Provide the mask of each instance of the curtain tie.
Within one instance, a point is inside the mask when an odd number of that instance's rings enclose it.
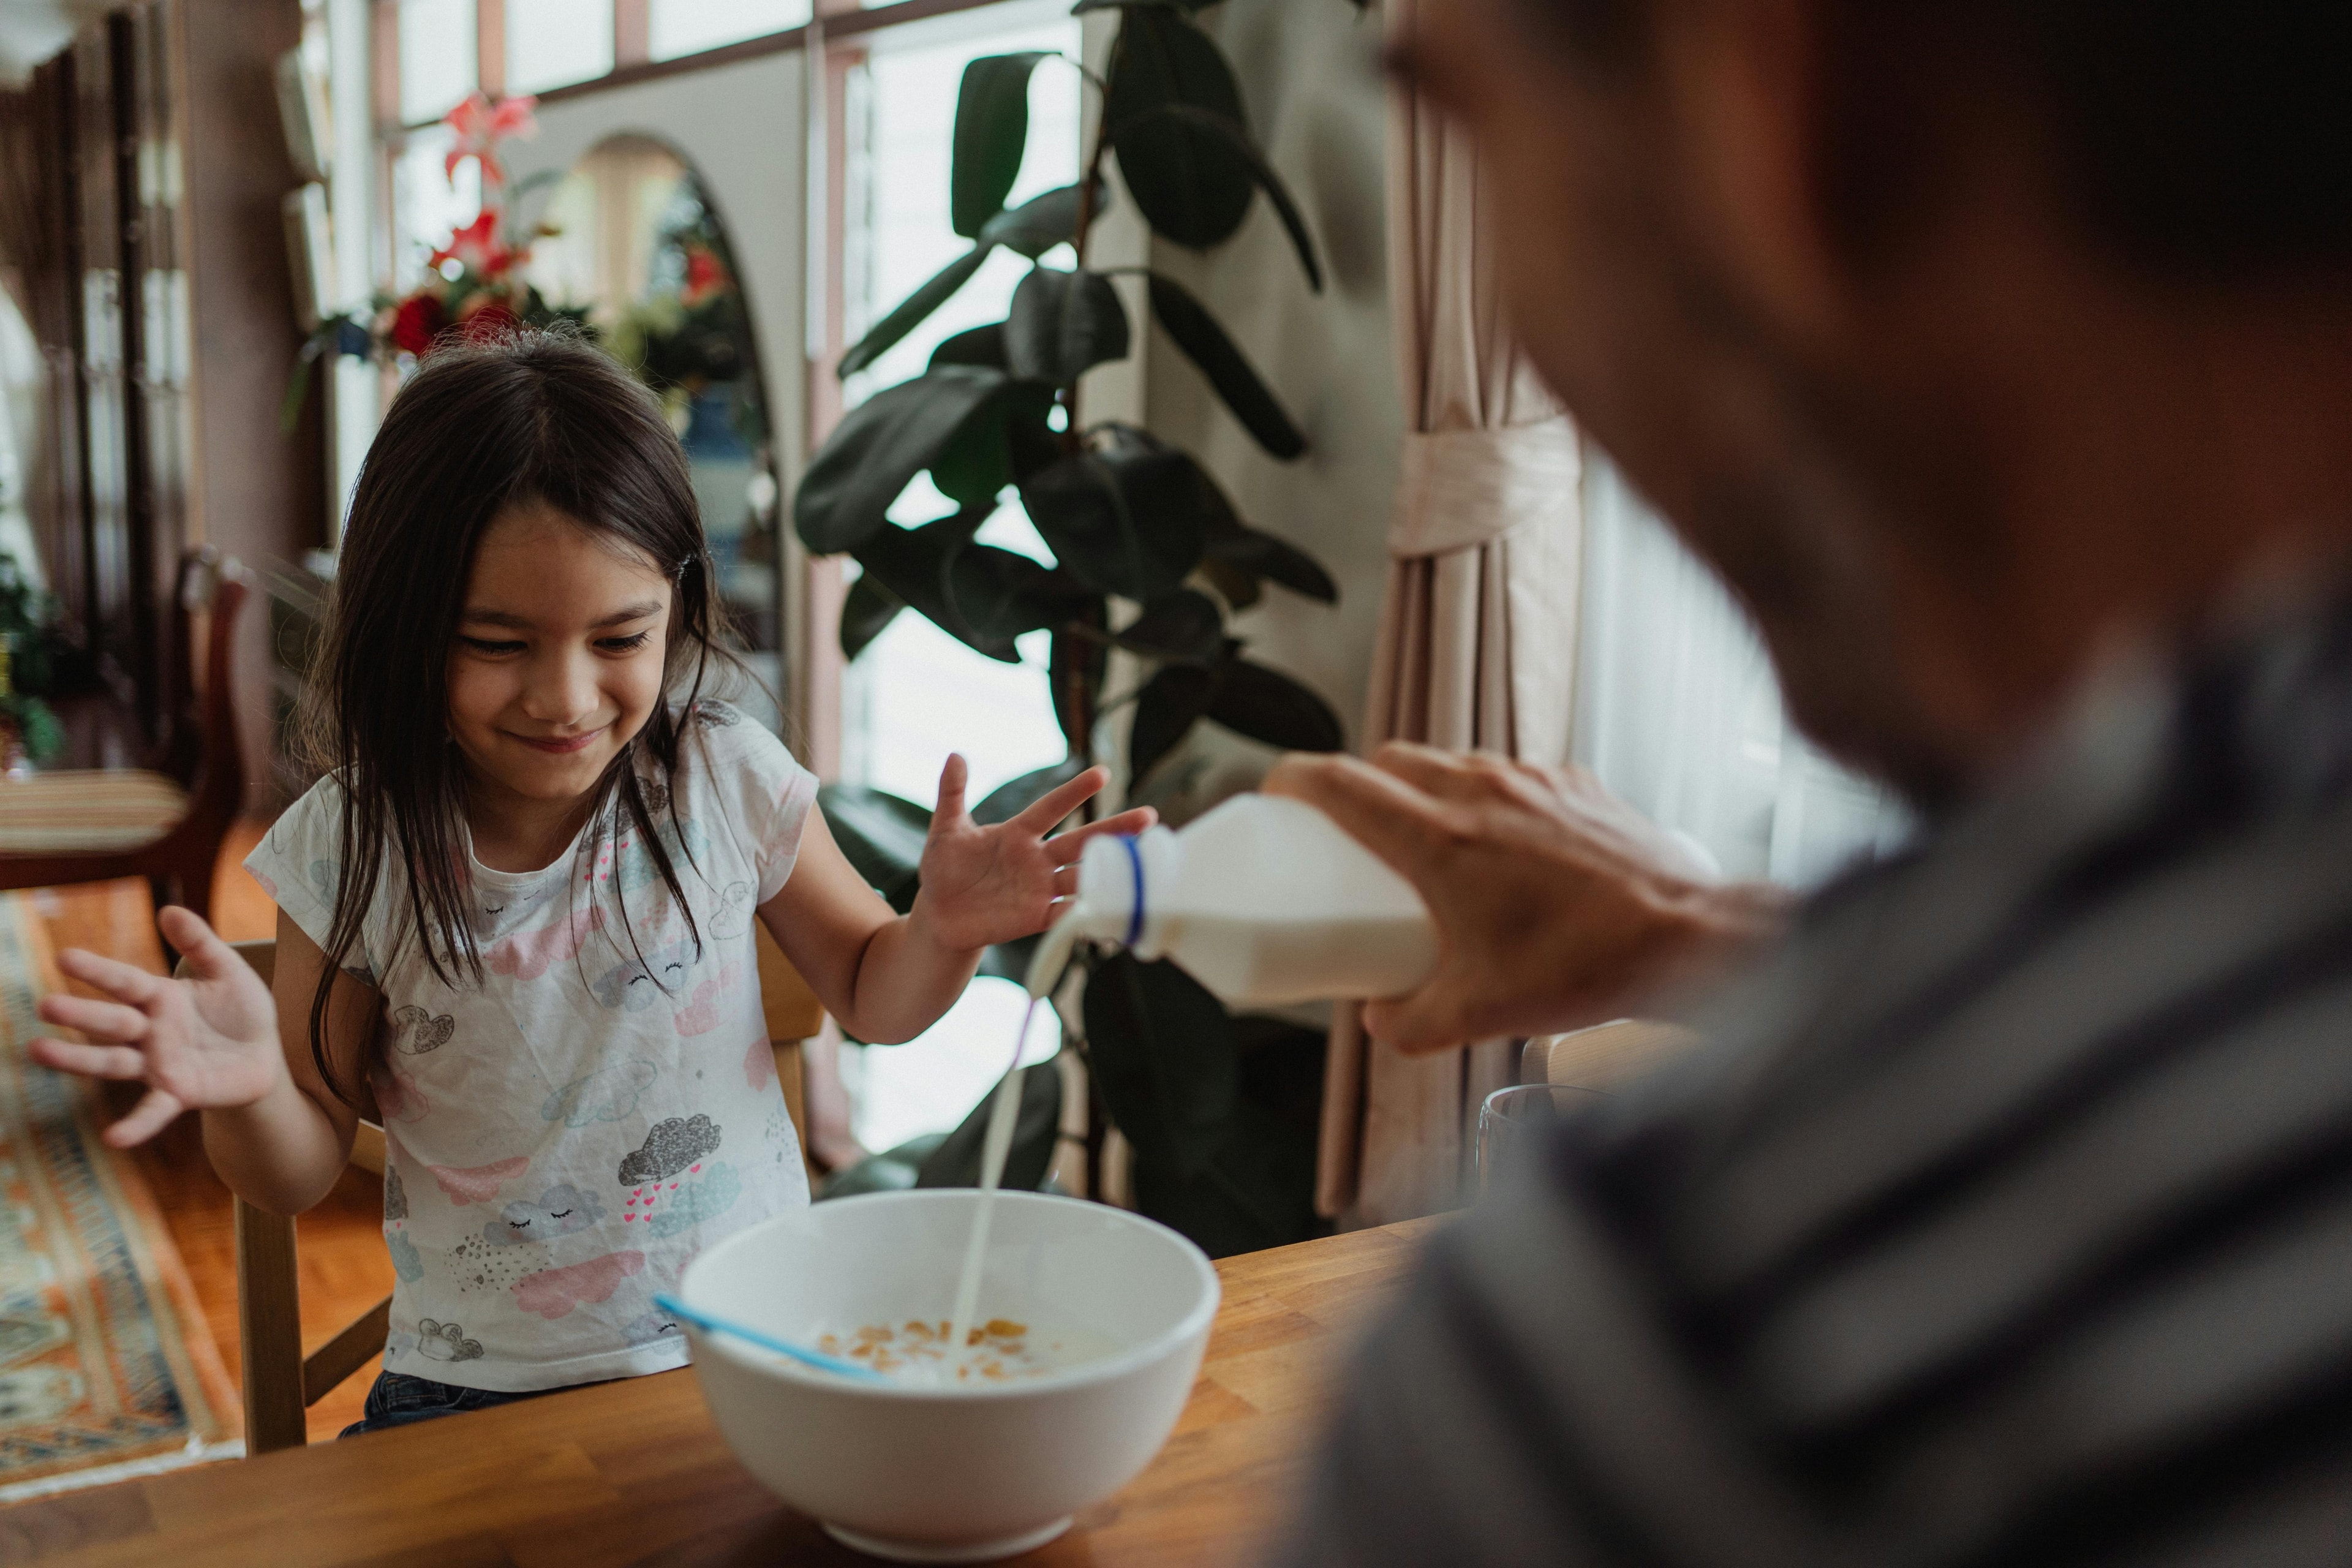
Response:
[[[1564,414],[1533,424],[1499,428],[1406,433],[1397,502],[1388,538],[1388,552],[1394,558],[1430,556],[1483,545],[1524,524],[1549,522],[1568,526],[1575,519],[1581,456],[1571,421]]]

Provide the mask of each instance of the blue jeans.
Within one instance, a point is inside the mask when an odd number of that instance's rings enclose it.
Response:
[[[402,1373],[383,1371],[371,1387],[364,1403],[363,1418],[341,1430],[338,1437],[348,1437],[517,1402],[558,1390],[503,1393],[447,1384]]]

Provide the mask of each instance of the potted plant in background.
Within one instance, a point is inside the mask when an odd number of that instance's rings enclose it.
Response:
[[[972,247],[883,317],[841,362],[844,377],[870,364],[950,298],[1000,247],[1032,260],[1004,321],[947,338],[918,377],[879,392],[849,412],[813,459],[794,499],[795,527],[813,552],[851,555],[862,568],[843,608],[841,647],[853,660],[896,616],[912,610],[989,658],[1017,663],[1016,637],[1050,633],[1045,694],[1070,745],[1067,762],[1008,783],[974,808],[981,821],[1002,821],[1097,760],[1098,721],[1114,704],[1133,704],[1125,763],[1130,781],[1143,782],[1203,721],[1282,750],[1339,750],[1343,727],[1322,696],[1250,658],[1232,619],[1274,586],[1326,604],[1337,598],[1329,575],[1303,552],[1245,521],[1202,463],[1144,427],[1085,418],[1077,385],[1085,371],[1128,354],[1135,331],[1111,277],[1140,272],[1151,315],[1263,449],[1285,461],[1304,453],[1306,438],[1213,315],[1177,280],[1145,268],[1089,268],[1087,237],[1118,181],[1155,236],[1202,251],[1229,240],[1262,195],[1283,223],[1310,289],[1322,288],[1317,249],[1296,204],[1252,137],[1234,72],[1213,39],[1190,19],[1202,5],[1160,0],[1084,0],[1076,10],[1121,13],[1100,86],[1104,110],[1079,182],[1006,209],[1025,152],[1029,76],[1047,56],[1028,51],[973,60],[961,82],[951,151],[951,221]],[[1072,1044],[1084,1052],[1102,1110],[1133,1146],[1137,1206],[1222,1255],[1302,1239],[1318,1229],[1311,1196],[1323,1035],[1273,1018],[1234,1017],[1178,969],[1123,955],[1090,956]],[[928,810],[874,790],[832,785],[824,795],[828,817],[852,859],[897,909],[911,906]],[[1049,565],[974,537],[1007,495],[1014,495],[1055,559]],[[924,471],[955,510],[908,528],[887,516],[908,483]],[[1106,691],[1113,648],[1133,655],[1145,674],[1125,692]],[[1030,944],[991,954],[984,971],[1019,978]],[[1038,259],[1066,242],[1076,263],[1065,270]],[[1050,1142],[1051,1119],[1024,1118]]]
[[[509,220],[510,204],[543,176],[536,176],[509,191],[497,149],[507,139],[536,135],[533,98],[491,99],[478,90],[442,119],[454,139],[443,164],[450,179],[467,158],[478,163],[480,209],[472,223],[453,232],[427,257],[425,277],[403,294],[377,293],[364,320],[352,311],[322,317],[302,350],[281,408],[281,426],[290,433],[300,412],[316,360],[331,353],[396,365],[415,363],[446,331],[493,332],[516,323],[541,328],[563,321],[593,336],[584,307],[550,304],[526,275],[533,240],[545,231],[517,233]]]

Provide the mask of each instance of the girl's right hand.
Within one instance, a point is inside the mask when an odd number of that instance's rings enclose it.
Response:
[[[287,1076],[271,991],[245,962],[193,911],[170,906],[158,916],[164,935],[186,958],[190,979],[171,980],[77,948],[59,953],[59,967],[67,975],[106,992],[112,1002],[53,994],[41,999],[37,1014],[47,1023],[78,1030],[94,1043],[78,1044],[44,1037],[29,1043],[28,1056],[44,1066],[96,1078],[142,1080],[149,1090],[128,1115],[106,1130],[105,1142],[121,1149],[151,1139],[184,1110],[233,1109],[257,1103]]]

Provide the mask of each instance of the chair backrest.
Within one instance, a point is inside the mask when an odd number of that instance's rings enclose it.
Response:
[[[1682,1026],[1657,1020],[1621,1019],[1568,1033],[1529,1038],[1523,1053],[1521,1081],[1606,1090],[1635,1079],[1699,1043],[1701,1036]]]
[[[307,1443],[307,1408],[382,1351],[389,1327],[389,1294],[307,1357],[303,1355],[294,1219],[254,1207],[240,1197],[233,1200],[238,1296],[238,1320],[247,1452],[254,1456]],[[352,1165],[382,1174],[386,1155],[382,1127],[362,1121],[350,1155]],[[264,941],[231,944],[266,983],[274,979],[275,942]]]
[[[234,812],[242,805],[244,781],[233,691],[235,635],[250,579],[239,563],[208,545],[191,549],[181,557],[171,604],[171,630],[162,731],[150,763],[191,791]],[[204,675],[201,692],[195,680],[199,668]],[[197,616],[203,616],[201,647]]]

